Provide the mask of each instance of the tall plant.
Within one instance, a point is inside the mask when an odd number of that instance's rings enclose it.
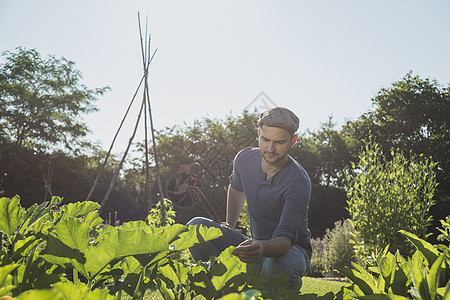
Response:
[[[422,154],[418,156],[410,151],[408,159],[399,148],[391,150],[391,160],[385,157],[380,146],[370,136],[359,155],[359,162],[347,170],[345,177],[345,187],[348,198],[348,210],[356,232],[362,240],[359,244],[357,251],[363,257],[372,252],[378,253],[388,245],[395,249],[399,249],[401,253],[409,253],[412,249],[398,231],[405,228],[420,237],[424,237],[431,219],[428,215],[429,209],[435,202],[433,198],[437,185],[435,178],[435,170],[436,163]]]

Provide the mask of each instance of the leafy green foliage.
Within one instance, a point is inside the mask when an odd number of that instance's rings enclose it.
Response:
[[[143,221],[127,222],[118,227],[104,226],[103,221],[95,211],[100,206],[96,203],[86,202],[59,206],[62,199],[55,197],[52,202],[34,206],[26,210],[21,208],[18,196],[12,199],[1,198],[0,213],[5,217],[0,224],[0,230],[3,234],[1,258],[0,287],[2,292],[12,291],[13,295],[23,297],[47,297],[52,294],[55,298],[67,299],[59,294],[69,288],[62,286],[64,289],[35,292],[31,289],[57,287],[56,282],[65,281],[66,272],[74,268],[73,279],[75,284],[79,283],[78,272],[87,280],[87,287],[83,287],[78,293],[84,293],[87,288],[95,293],[108,295],[106,290],[98,291],[93,289],[109,286],[112,281],[118,283],[110,287],[113,292],[127,291],[137,299],[142,296],[153,281],[159,268],[169,262],[170,253],[182,251],[198,243],[217,238],[222,234],[219,229],[209,229],[199,226],[187,226],[179,224],[162,227],[151,227]],[[224,273],[228,276],[235,270],[233,268]],[[125,276],[122,285],[121,276]]]
[[[154,227],[158,227],[175,224],[176,213],[173,209],[172,201],[166,198],[164,198],[157,202],[154,208],[151,209],[149,214],[147,217],[147,225]]]
[[[395,81],[387,87],[381,89],[372,100],[372,108],[366,113],[362,115],[355,121],[350,121],[342,127],[341,133],[349,138],[359,141],[368,138],[369,130],[387,155],[391,149],[402,148],[406,152],[410,150],[414,153],[423,153],[427,158],[431,156],[438,166],[435,170],[436,174],[436,180],[439,184],[436,193],[437,204],[430,210],[436,221],[433,226],[438,226],[437,220],[444,219],[450,209],[450,152],[450,118],[450,83],[440,84],[436,79],[422,78],[410,71],[403,78]]]
[[[440,233],[438,237],[436,238],[440,241],[447,241],[448,244],[450,241],[450,215],[449,215],[444,219],[446,220],[440,220],[442,227],[443,228],[436,228],[438,229]]]
[[[239,280],[239,275],[247,274],[247,265],[241,262],[236,256],[232,255],[233,246],[223,252],[219,257],[212,259],[210,263],[204,265],[200,264],[191,268],[187,269],[180,263],[176,262],[170,262],[159,270],[159,274],[157,278],[158,285],[160,292],[164,295],[164,299],[177,299],[182,296],[183,297],[187,295],[194,297],[198,295],[202,295],[208,299],[216,298],[221,295],[224,295],[233,291],[241,291],[245,284]]]
[[[39,290],[32,290],[22,293],[15,299],[20,300],[44,300],[48,299],[67,300],[77,300],[81,299],[90,300],[113,300],[114,296],[110,295],[107,290],[100,289],[96,289],[91,291],[87,285],[83,283],[79,283],[75,284],[70,282],[58,282],[53,285],[51,289]]]
[[[5,198],[0,198],[0,213],[3,217],[0,226],[0,231],[2,234],[1,265],[5,265],[12,264],[17,266],[12,273],[13,279],[12,283],[15,287],[12,291],[13,296],[34,287],[39,288],[49,287],[51,284],[60,280],[61,271],[44,261],[38,254],[44,243],[42,236],[48,228],[47,223],[50,217],[49,212],[61,202],[61,198],[55,198],[50,202],[45,202],[40,205],[35,205],[26,210],[21,207],[19,201],[19,196],[11,199]],[[41,276],[36,276],[36,274],[41,274]]]
[[[17,197],[12,198],[11,200],[3,197],[4,198],[0,198],[0,231],[4,233],[10,239],[20,224],[21,218],[24,213],[24,209],[19,205],[20,199]]]
[[[5,266],[0,267],[0,296],[7,294],[10,291],[16,287],[12,284],[13,280],[13,276],[10,274],[20,265],[14,264],[10,264]]]
[[[416,252],[406,260],[402,257],[398,251],[394,254],[388,252],[388,246],[377,259],[375,264],[366,269],[357,264],[353,263],[353,268],[342,267],[337,269],[352,281],[352,285],[342,288],[342,294],[344,299],[350,299],[352,294],[357,296],[361,299],[407,299],[412,296],[416,299],[438,300],[450,298],[450,262],[449,247],[442,245],[432,245],[424,240],[419,238],[415,234],[402,230],[401,233],[407,237],[417,248]]]
[[[394,249],[399,249],[401,253],[408,254],[411,249],[398,231],[405,228],[417,235],[424,237],[431,219],[428,215],[430,208],[435,202],[433,198],[437,187],[434,170],[436,164],[431,159],[411,153],[409,158],[405,157],[399,149],[391,151],[392,159],[388,160],[383,156],[380,146],[370,137],[359,156],[359,163],[353,164],[346,174],[346,187],[348,198],[348,208],[355,230],[365,243],[358,248],[361,257],[367,257],[370,252],[380,253],[388,244]]]

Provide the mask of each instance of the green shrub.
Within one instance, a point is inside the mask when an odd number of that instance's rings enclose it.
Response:
[[[324,263],[325,253],[325,245],[324,241],[320,238],[312,238],[311,240],[312,250],[312,254],[309,271],[308,272],[309,275],[315,277],[322,277],[324,274],[324,269],[325,261]]]
[[[351,240],[352,234],[354,230],[351,224],[350,220],[346,219],[347,220],[335,222],[335,227],[331,230],[327,228],[324,238],[325,247],[324,260],[324,267],[326,275],[337,275],[336,269],[339,267],[347,267],[351,266],[351,262],[355,260],[355,255],[353,247]]]
[[[398,249],[404,256],[412,252],[412,247],[398,231],[405,228],[420,237],[424,238],[431,220],[428,214],[430,208],[435,202],[433,198],[437,186],[434,169],[437,164],[422,154],[418,156],[410,152],[410,157],[406,158],[398,148],[390,152],[392,157],[389,161],[383,153],[381,147],[369,136],[369,141],[365,141],[364,149],[359,155],[359,162],[346,171],[345,183],[348,199],[348,210],[355,230],[364,243],[356,245],[357,255],[362,258],[366,258],[371,252],[380,253],[388,244],[393,249]]]

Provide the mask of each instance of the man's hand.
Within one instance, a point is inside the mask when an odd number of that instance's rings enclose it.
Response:
[[[289,237],[283,236],[279,236],[268,240],[247,240],[238,245],[233,252],[241,261],[248,263],[254,262],[258,262],[259,258],[263,256],[266,257],[279,257],[285,254],[289,250],[292,245],[292,241]]]
[[[246,263],[248,263],[257,262],[262,255],[263,255],[264,247],[264,243],[263,241],[255,240],[246,240],[237,246],[235,250],[233,251],[233,255],[237,256],[240,260]]]

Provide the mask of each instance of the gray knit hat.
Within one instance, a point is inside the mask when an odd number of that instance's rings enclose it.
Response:
[[[272,107],[261,113],[258,123],[260,127],[263,125],[283,128],[287,130],[292,133],[296,132],[299,126],[299,118],[290,110],[286,108],[282,107]]]

